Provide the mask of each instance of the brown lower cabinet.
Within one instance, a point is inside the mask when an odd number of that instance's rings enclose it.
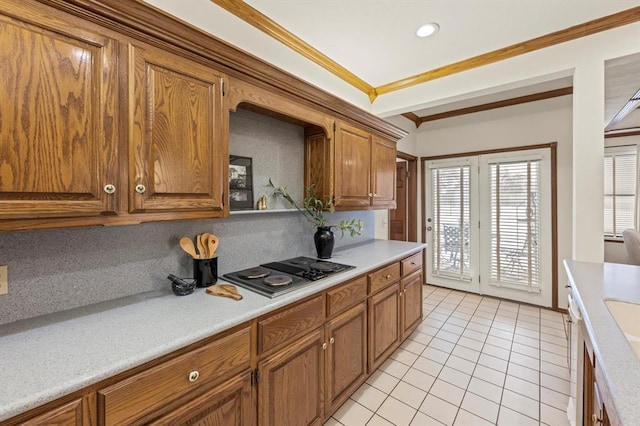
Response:
[[[301,426],[322,424],[410,334],[422,320],[422,251],[298,302],[289,305],[150,363],[101,382],[9,420],[0,425],[132,425],[145,424],[180,425],[187,424],[218,425]]]

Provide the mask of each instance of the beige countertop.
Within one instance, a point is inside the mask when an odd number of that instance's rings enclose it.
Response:
[[[606,263],[592,263],[564,260],[571,286],[598,359],[601,364],[607,387],[612,395],[614,407],[623,425],[640,425],[640,361],[614,319],[604,302],[606,300],[616,300],[640,304],[640,266]]]
[[[424,249],[424,244],[381,240],[371,241],[336,250],[331,260],[357,267],[273,299],[268,298],[239,287],[237,291],[245,297],[240,301],[208,295],[203,288],[190,295],[181,297],[173,296],[168,283],[166,292],[151,292],[12,323],[0,326],[0,421],[117,374],[291,303]]]

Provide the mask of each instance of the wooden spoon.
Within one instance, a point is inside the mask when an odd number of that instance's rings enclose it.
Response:
[[[196,237],[196,243],[200,258],[208,258],[207,248],[206,245],[203,240],[203,234],[198,234]]]
[[[190,237],[182,237],[180,240],[180,246],[186,253],[190,255],[195,259],[199,259],[200,258],[196,252],[193,242]]]
[[[211,258],[215,256],[215,251],[216,251],[219,244],[219,240],[218,239],[215,235],[206,233],[207,234],[203,234],[205,239],[204,243],[206,248],[207,256],[207,258]]]

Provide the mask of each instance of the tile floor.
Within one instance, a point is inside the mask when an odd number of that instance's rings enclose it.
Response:
[[[569,391],[569,373],[566,360],[566,345],[563,316],[559,313],[526,305],[430,286],[424,286],[424,320],[418,328],[386,362],[372,374],[369,378],[324,426],[447,425],[481,426],[486,425],[522,426],[535,425],[568,426],[565,412]]]

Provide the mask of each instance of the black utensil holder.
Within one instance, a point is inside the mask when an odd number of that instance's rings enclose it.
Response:
[[[208,259],[194,259],[194,265],[193,263],[194,273],[194,278],[196,282],[196,287],[208,287],[216,283],[218,278],[218,259],[216,255],[215,257]]]

